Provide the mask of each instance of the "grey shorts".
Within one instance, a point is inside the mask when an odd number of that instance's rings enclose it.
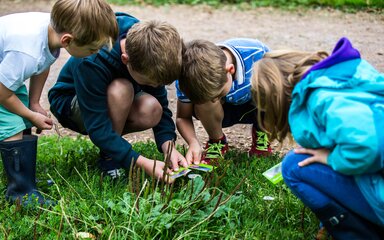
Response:
[[[74,96],[74,97],[71,102],[70,110],[70,114],[68,118],[74,125],[78,128],[79,132],[86,132],[83,119],[81,115],[81,113],[77,96]]]
[[[87,132],[85,127],[83,118],[82,117],[80,108],[78,100],[77,95],[75,95],[71,102],[70,111],[70,115],[69,113],[68,119],[72,124],[76,126],[78,132],[82,133],[86,133]],[[135,99],[143,95],[147,94],[147,93],[143,91],[140,91],[135,94]]]

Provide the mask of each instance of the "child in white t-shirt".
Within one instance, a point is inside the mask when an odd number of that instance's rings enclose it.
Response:
[[[32,12],[7,15],[0,18],[0,150],[8,182],[6,197],[11,202],[18,201],[24,205],[31,203],[36,198],[41,205],[46,202],[36,188],[35,179],[37,136],[23,135],[23,130],[35,126],[40,130],[51,129],[53,124],[47,113],[41,106],[39,102],[43,87],[49,72],[50,65],[54,63],[60,52],[60,48],[64,48],[72,55],[76,57],[84,57],[95,53],[105,45],[111,45],[117,37],[118,29],[113,10],[104,0],[60,0],[55,3],[51,13]],[[30,79],[29,94],[24,83],[26,79]]]

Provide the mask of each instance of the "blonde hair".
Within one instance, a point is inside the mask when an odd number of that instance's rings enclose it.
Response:
[[[252,85],[251,89],[253,101],[256,105],[258,110],[257,115],[259,125],[263,131],[267,132],[271,141],[276,139],[281,142],[289,135],[290,137],[290,131],[288,119],[288,114],[291,102],[291,96],[293,88],[301,79],[306,72],[315,64],[328,56],[327,52],[321,51],[313,53],[309,52],[289,50],[278,50],[265,53],[263,58],[254,64],[251,83]]]
[[[133,25],[129,30],[126,37],[126,45],[125,43],[126,52],[129,58],[128,63],[133,70],[148,77],[148,79],[159,85],[166,85],[170,84],[179,78],[181,70],[183,42],[176,28],[167,22],[152,20],[151,21],[139,22]]]
[[[118,27],[115,14],[109,4],[102,0],[57,0],[53,6],[51,13],[51,27],[58,33],[69,33],[73,35],[75,44],[79,46],[83,46],[91,44],[95,44],[99,46],[106,45],[110,48],[118,36]]]
[[[213,43],[209,41],[199,39],[191,41],[186,44],[186,48],[183,54],[183,62],[182,73],[179,80],[179,86],[182,92],[194,103],[198,104],[208,102],[218,97],[227,80],[225,65],[226,65],[226,57],[222,49]]]

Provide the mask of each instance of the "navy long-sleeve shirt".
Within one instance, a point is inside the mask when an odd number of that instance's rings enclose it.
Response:
[[[52,112],[58,119],[63,126],[71,128],[65,119],[69,114],[68,104],[76,94],[77,96],[86,131],[93,143],[103,152],[111,156],[113,160],[120,162],[122,166],[128,168],[132,160],[134,161],[141,155],[133,150],[131,144],[124,139],[117,133],[113,130],[111,120],[108,113],[107,92],[108,85],[116,78],[125,78],[132,82],[136,92],[142,90],[156,98],[163,108],[163,112],[162,117],[158,125],[153,128],[156,143],[160,152],[162,143],[176,138],[175,127],[172,117],[172,113],[168,107],[167,92],[164,86],[155,88],[137,84],[130,75],[126,67],[121,60],[121,55],[120,38],[114,45],[112,50],[101,49],[99,53],[85,58],[77,58],[71,57],[60,72],[57,83],[51,88],[48,94]],[[120,36],[125,37],[125,34],[133,24],[138,23],[137,19],[129,15],[121,13],[117,13],[116,15],[119,26]]]

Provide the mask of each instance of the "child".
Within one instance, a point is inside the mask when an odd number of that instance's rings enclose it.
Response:
[[[154,165],[156,165],[154,177],[162,180],[163,174],[165,164],[145,157],[133,150],[131,144],[121,137],[125,134],[153,128],[155,139],[159,150],[166,153],[169,145],[176,137],[172,113],[168,107],[167,92],[164,85],[169,84],[180,76],[182,58],[181,53],[183,43],[176,29],[168,23],[156,21],[140,22],[132,16],[122,13],[117,13],[117,19],[119,27],[119,38],[115,43],[111,51],[103,49],[97,54],[84,59],[70,58],[61,71],[57,82],[48,94],[52,112],[63,126],[83,134],[88,134],[93,143],[100,149],[99,167],[103,173],[113,178],[119,177],[120,173],[119,169],[124,168],[128,169],[132,163],[144,169],[146,173],[152,176]],[[185,159],[174,147],[171,156],[171,166],[174,170],[178,170],[179,164],[187,166]]]
[[[296,196],[313,211],[329,232],[336,239],[381,239],[384,233],[384,150],[384,133],[383,128],[384,110],[384,75],[376,70],[368,63],[360,58],[360,53],[353,47],[348,39],[343,38],[338,42],[330,57],[326,52],[274,51],[265,54],[264,58],[255,64],[252,79],[252,94],[258,108],[265,110],[262,128],[269,133],[270,139],[277,139],[281,141],[289,134],[303,147],[288,154],[283,161],[282,169],[284,180]],[[262,116],[259,111],[258,118]]]
[[[60,48],[65,48],[72,56],[83,57],[94,53],[105,44],[110,44],[117,36],[117,26],[113,12],[109,5],[102,0],[61,0],[54,4],[51,14],[36,12],[11,14],[0,18],[0,150],[4,167],[8,180],[6,195],[7,200],[13,202],[17,201],[25,206],[35,199],[42,205],[45,201],[36,188],[35,180],[37,137],[30,135],[23,136],[23,130],[35,126],[39,129],[51,129],[52,121],[47,115],[46,111],[40,106],[39,101],[43,87],[49,72],[49,68],[59,56]],[[29,97],[24,81],[30,77]]]
[[[195,40],[188,43],[183,58],[183,72],[180,80],[176,82],[177,94],[178,99],[176,124],[180,133],[189,145],[186,158],[189,163],[199,163],[201,159],[205,162],[211,161],[206,154],[203,154],[193,126],[192,115],[199,119],[207,132],[209,139],[205,146],[206,151],[212,143],[220,143],[222,155],[228,150],[228,143],[222,129],[237,124],[253,124],[252,133],[252,145],[248,155],[271,155],[271,149],[265,134],[258,130],[255,114],[257,110],[251,100],[250,85],[251,70],[253,63],[260,59],[270,49],[258,40],[243,38],[235,38],[216,44],[203,40]]]

